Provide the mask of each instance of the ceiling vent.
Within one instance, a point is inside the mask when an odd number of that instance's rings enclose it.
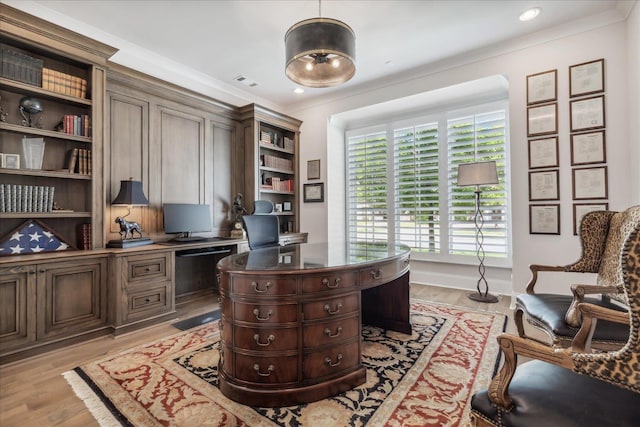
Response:
[[[243,84],[250,87],[254,87],[259,86],[259,83],[244,76],[241,75],[234,78],[235,81]]]

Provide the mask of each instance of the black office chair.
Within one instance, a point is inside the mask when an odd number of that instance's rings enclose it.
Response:
[[[247,215],[243,216],[244,227],[247,233],[248,242],[250,249],[255,249],[268,247],[279,246],[279,231],[280,227],[278,217],[272,214],[274,206],[272,202],[267,200],[256,200],[254,203],[254,211],[252,215]]]

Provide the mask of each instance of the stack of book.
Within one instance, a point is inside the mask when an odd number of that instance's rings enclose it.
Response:
[[[261,189],[268,189],[276,191],[290,192],[294,191],[294,185],[293,180],[289,179],[285,180],[282,180],[278,177],[269,177],[265,179],[265,183],[261,185]]]
[[[47,68],[42,68],[41,72],[42,86],[43,89],[70,96],[81,98],[86,98],[87,88],[87,80],[82,78]]]
[[[43,60],[34,58],[20,52],[14,51],[5,47],[0,47],[0,76],[39,87],[42,86],[42,80]]]
[[[70,173],[75,173],[83,175],[92,175],[92,151],[87,149],[78,148],[74,148],[67,151],[67,158],[64,170]]]
[[[80,115],[76,115],[68,114],[64,115],[62,119],[55,128],[56,131],[78,136],[91,137],[91,129],[90,116],[86,114]]]
[[[260,143],[266,145],[273,145],[271,133],[265,131],[261,131],[260,139]]]
[[[283,170],[289,172],[293,172],[293,162],[292,160],[275,156],[265,155],[260,155],[261,163],[264,167],[273,168]]]
[[[0,184],[0,212],[19,212],[23,213],[36,212],[52,212],[55,187],[38,186],[30,185]]]
[[[286,137],[284,137],[284,149],[288,151],[294,151],[294,140],[290,138]]]

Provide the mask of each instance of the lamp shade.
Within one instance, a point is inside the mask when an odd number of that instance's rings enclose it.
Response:
[[[458,169],[457,186],[466,186],[490,184],[498,184],[498,177],[496,163],[495,161],[486,161],[484,162],[463,163],[458,165]]]
[[[333,19],[320,17],[301,21],[293,25],[287,32],[285,36],[286,64],[286,74],[289,79],[303,86],[319,88],[334,86],[350,80],[355,75],[355,35],[353,31],[346,23]]]
[[[120,190],[116,198],[113,200],[112,205],[141,206],[145,206],[149,204],[148,200],[145,195],[142,188],[142,183],[139,181],[135,181],[131,180],[122,180]]]

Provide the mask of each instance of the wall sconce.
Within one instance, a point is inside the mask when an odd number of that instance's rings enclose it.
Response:
[[[113,248],[127,248],[152,244],[152,240],[142,235],[142,229],[139,223],[127,221],[125,218],[130,215],[132,206],[148,206],[149,203],[142,189],[142,183],[139,181],[135,181],[131,178],[128,180],[122,180],[120,190],[117,196],[112,202],[112,206],[126,206],[128,210],[127,214],[121,217],[115,218],[115,223],[119,224],[121,240],[110,240],[106,247]],[[138,237],[134,237],[137,232]]]

